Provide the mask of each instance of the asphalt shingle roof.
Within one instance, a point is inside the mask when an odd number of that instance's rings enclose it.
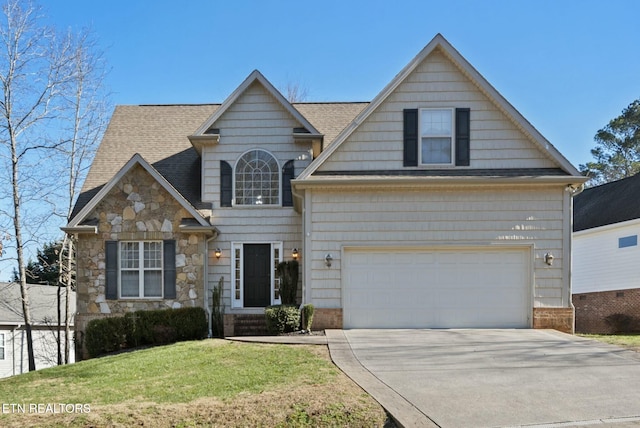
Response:
[[[52,321],[57,322],[57,297],[58,287],[43,285],[28,284],[32,324],[35,325],[46,325]],[[20,285],[17,283],[13,282],[11,283],[0,283],[0,325],[18,325],[24,323]],[[75,315],[76,307],[76,292],[71,292],[70,301],[70,313]],[[61,307],[64,315],[65,294],[65,290],[61,289]]]
[[[640,218],[640,173],[634,176],[587,189],[574,198],[574,221],[573,228],[574,232],[622,222]]]
[[[200,201],[201,179],[200,157],[188,139],[220,106],[220,104],[205,104],[203,105],[122,105],[116,107],[104,136],[85,181],[72,215],[76,215],[91,199],[137,152],[158,171],[179,192],[197,209],[209,208]],[[342,129],[354,119],[368,104],[364,102],[347,103],[293,103],[294,107],[323,134],[325,147],[332,142]]]

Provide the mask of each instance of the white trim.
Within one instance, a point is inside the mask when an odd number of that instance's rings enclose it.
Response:
[[[268,150],[260,148],[253,148],[242,153],[236,160],[232,169],[232,207],[243,207],[241,208],[257,207],[261,208],[266,207],[282,207],[282,168],[278,159]],[[244,156],[254,151],[261,151],[266,153],[274,159],[277,165],[278,179],[278,184],[277,188],[278,192],[278,201],[274,204],[236,204],[236,171],[239,160]]]
[[[270,267],[271,271],[270,288],[270,305],[280,304],[281,300],[275,298],[276,263],[275,258],[275,249],[278,249],[280,262],[284,260],[283,245],[283,241],[247,241],[243,242],[231,242],[231,305],[232,309],[240,309],[244,308],[244,281],[243,277],[244,263],[244,251],[243,246],[246,244],[270,244]],[[239,279],[236,274],[236,250],[239,250],[239,259],[240,265],[238,275],[239,273]],[[236,280],[239,280],[240,290],[240,298],[236,300]]]
[[[418,108],[418,164],[421,167],[436,168],[455,166],[456,140],[455,137],[456,124],[455,119],[455,108],[438,108],[434,107],[432,108]],[[439,135],[432,135],[425,138],[450,138],[451,143],[450,146],[450,162],[446,163],[423,163],[423,150],[422,141],[424,137],[422,133],[422,113],[425,111],[450,111],[450,133],[447,135],[443,134]]]
[[[1,361],[3,361],[7,359],[6,356],[6,342],[5,333],[0,333],[0,347],[2,350],[2,354],[0,360]]]
[[[542,151],[546,153],[568,173],[572,176],[571,183],[583,183],[587,179],[545,138],[460,54],[441,34],[437,34],[414,59],[401,70],[396,76],[371,102],[335,139],[333,143],[300,174],[298,180],[305,180],[315,172],[350,136],[398,87],[434,50],[441,49],[447,57],[455,63],[460,69],[483,93],[526,134]]]
[[[579,237],[585,235],[600,233],[605,232],[619,228],[640,225],[640,219],[633,219],[625,221],[606,225],[596,227],[575,232],[573,232],[573,237]]]
[[[210,226],[206,219],[164,178],[160,173],[143,158],[140,154],[136,153],[100,190],[82,209],[73,219],[71,219],[66,227],[71,228],[78,227],[80,224],[115,186],[135,165],[140,165],[184,208],[203,226]]]
[[[202,136],[226,111],[247,89],[250,85],[256,81],[260,83],[298,122],[312,134],[323,135],[302,115],[292,105],[258,70],[254,70],[234,91],[210,117],[194,132],[193,136]]]
[[[118,300],[160,300],[164,299],[164,246],[162,240],[123,240],[118,242],[117,265],[117,278]],[[138,282],[138,296],[122,296],[122,287],[121,280],[123,269],[121,265],[121,256],[122,244],[125,243],[134,243],[138,244],[138,261],[139,265],[137,269],[129,268],[125,268],[124,271],[136,271],[139,273]],[[161,268],[144,269],[144,243],[155,243],[160,245]],[[160,296],[144,296],[144,276],[145,271],[160,271]]]

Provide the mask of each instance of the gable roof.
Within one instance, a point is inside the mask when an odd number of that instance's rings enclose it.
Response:
[[[91,199],[69,222],[68,227],[71,228],[79,226],[93,210],[96,206],[113,188],[124,175],[137,165],[141,166],[177,201],[194,217],[201,226],[210,226],[209,222],[171,185],[168,181],[139,154],[136,153],[120,170],[117,174],[114,175],[108,183],[102,187]]]
[[[221,104],[208,104],[194,105],[175,104],[171,105],[121,105],[116,107],[93,161],[73,210],[72,218],[76,216],[114,175],[137,153],[149,163],[161,175],[194,207],[199,210],[210,210],[211,206],[201,201],[201,159],[188,137],[220,108]],[[346,125],[367,106],[367,102],[295,103],[291,105],[310,122],[324,135],[324,146],[329,145]]]
[[[349,137],[398,87],[434,50],[439,49],[508,117],[515,122],[518,127],[545,153],[559,165],[569,175],[582,177],[578,170],[548,141],[460,54],[441,34],[437,34],[418,54],[414,59],[397,74],[394,78],[348,126],[337,136],[334,143],[309,165],[297,179],[304,180],[311,176]]]
[[[574,232],[623,222],[640,218],[640,173],[633,176],[587,189],[574,198],[573,207],[573,228]]]
[[[241,84],[222,104],[194,133],[191,137],[205,136],[206,133],[215,123],[236,101],[252,84],[257,82],[262,85],[273,98],[282,105],[282,107],[296,119],[310,134],[321,135],[319,131],[297,110],[293,106],[258,70],[254,70]]]
[[[57,297],[58,287],[46,285],[27,284],[29,295],[32,321],[34,325],[47,325],[47,322],[57,321]],[[11,283],[0,283],[0,325],[20,325],[24,323],[20,285],[17,283],[13,282]],[[76,307],[76,293],[71,290],[70,299],[70,313],[75,315]],[[66,289],[62,288],[61,293],[61,306],[64,306]],[[62,310],[64,314],[64,308]]]

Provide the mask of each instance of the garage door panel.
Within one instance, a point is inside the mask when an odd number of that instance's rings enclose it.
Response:
[[[463,251],[449,250],[383,249],[371,251],[345,250],[343,296],[344,324],[346,328],[402,328],[529,327],[530,287],[527,282],[529,249],[507,249],[479,248]]]

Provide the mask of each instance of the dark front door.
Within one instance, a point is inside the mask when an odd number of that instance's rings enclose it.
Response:
[[[271,244],[243,244],[243,258],[244,298],[243,307],[265,307],[271,304],[270,294],[271,282]]]

